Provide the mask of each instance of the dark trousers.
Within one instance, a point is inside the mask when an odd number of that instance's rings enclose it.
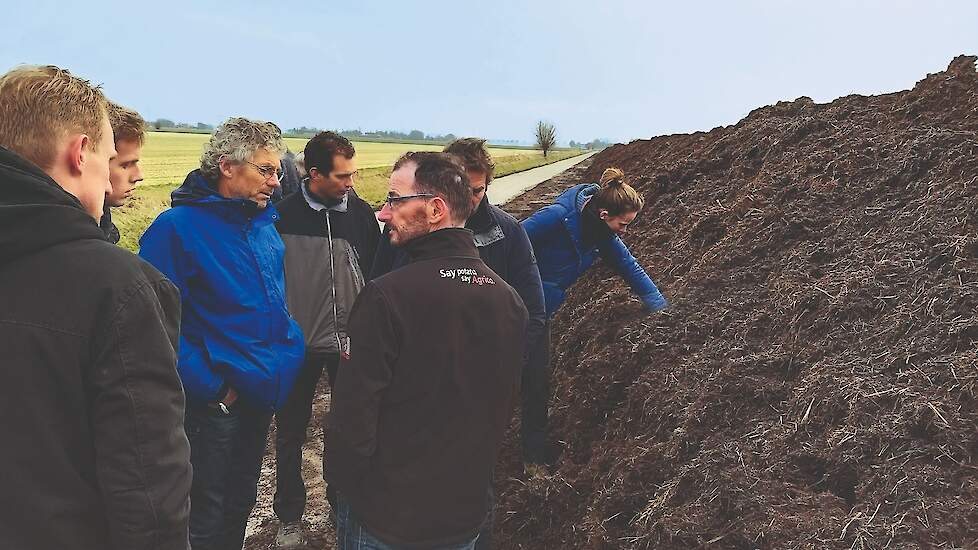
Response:
[[[494,478],[494,473],[490,471],[490,476],[487,496],[488,502],[487,515],[484,523],[481,529],[475,546],[475,550],[491,550],[493,547],[493,537],[495,497]]]
[[[338,550],[398,550],[404,547],[386,543],[375,536],[360,523],[341,493],[337,492],[333,495],[336,503],[333,509],[333,517],[336,528],[336,541]],[[453,545],[432,548],[431,550],[474,550],[479,534],[473,540]]]
[[[190,541],[193,550],[238,550],[242,548],[247,521],[256,501],[259,475],[272,413],[239,401],[232,406],[229,415],[206,405],[187,405],[185,427],[190,444],[193,478],[191,490]]]
[[[551,378],[550,349],[551,343],[550,320],[545,325],[540,338],[530,350],[527,363],[523,371],[521,388],[522,398],[522,412],[521,435],[524,463],[537,464],[546,464],[550,458],[547,446],[548,432],[548,406],[551,390]]]
[[[282,523],[293,523],[301,519],[306,503],[306,489],[302,476],[302,448],[306,440],[307,429],[311,416],[316,387],[325,367],[331,388],[334,383],[339,360],[339,354],[308,354],[295,384],[285,404],[276,414],[276,488],[273,504],[274,512]]]

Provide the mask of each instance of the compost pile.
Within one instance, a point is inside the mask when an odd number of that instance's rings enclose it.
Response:
[[[520,469],[517,430],[510,433],[498,477],[497,543],[500,548],[682,548],[703,546],[733,548],[893,548],[978,546],[978,350],[978,79],[974,57],[960,56],[945,71],[929,75],[909,91],[877,96],[848,96],[823,105],[804,97],[755,110],[738,124],[704,133],[668,136],[611,147],[594,158],[581,181],[596,181],[604,167],[619,166],[646,198],[646,206],[624,240],[672,303],[668,313],[648,316],[618,276],[604,265],[593,269],[576,284],[554,322],[554,397],[550,405],[556,460],[551,479],[527,479]]]

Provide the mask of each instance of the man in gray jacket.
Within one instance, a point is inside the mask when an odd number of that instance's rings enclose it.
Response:
[[[278,548],[298,548],[305,542],[300,522],[307,496],[301,474],[301,449],[304,442],[316,387],[325,367],[331,386],[335,380],[340,356],[349,352],[349,344],[346,329],[348,315],[370,269],[380,235],[374,212],[353,190],[356,167],[355,150],[349,139],[332,132],[321,132],[308,142],[303,153],[309,176],[297,191],[276,205],[282,218],[276,223],[286,247],[285,259],[286,291],[289,310],[305,334],[306,356],[298,380],[284,407],[276,414],[276,491],[273,508],[281,523],[276,540]]]

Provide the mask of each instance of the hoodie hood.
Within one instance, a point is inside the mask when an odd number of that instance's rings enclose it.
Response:
[[[63,189],[37,166],[6,148],[0,147],[0,184],[4,191],[0,199],[0,267],[21,257],[66,242],[85,239],[104,240],[104,235],[96,222],[83,208],[78,199]]]

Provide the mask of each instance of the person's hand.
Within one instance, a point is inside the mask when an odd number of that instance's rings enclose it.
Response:
[[[226,407],[231,407],[238,397],[238,394],[234,388],[229,388],[222,401]]]

